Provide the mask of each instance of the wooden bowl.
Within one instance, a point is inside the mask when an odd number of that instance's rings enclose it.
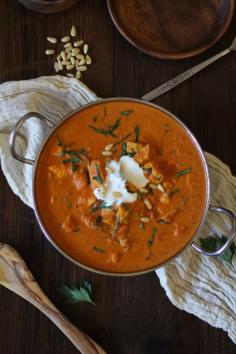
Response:
[[[124,37],[134,46],[144,52],[155,57],[165,59],[179,59],[191,57],[204,51],[214,44],[220,39],[227,29],[231,21],[234,10],[235,0],[183,0],[179,1],[171,0],[107,0],[108,8],[112,19],[117,28]]]
[[[30,9],[31,10],[42,13],[53,13],[63,11],[67,9],[77,3],[80,0],[18,0],[22,5]]]

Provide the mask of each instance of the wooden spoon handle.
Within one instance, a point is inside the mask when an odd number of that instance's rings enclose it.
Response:
[[[68,338],[82,354],[107,354],[104,350],[86,334],[80,330],[69,321],[52,303],[43,292],[34,278],[32,274],[21,257],[11,246],[1,243],[0,244],[0,284],[6,287],[25,299],[36,307],[48,317]]]

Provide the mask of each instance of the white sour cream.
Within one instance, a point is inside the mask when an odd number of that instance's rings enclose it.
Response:
[[[132,157],[126,156],[122,156],[119,161],[113,160],[107,163],[107,169],[106,180],[103,188],[98,188],[94,190],[94,194],[97,199],[102,200],[109,206],[114,204],[119,205],[123,203],[134,203],[137,199],[137,193],[129,193],[126,187],[126,181],[131,183],[138,188],[141,188],[146,186],[148,182],[144,175],[143,170],[139,165]]]

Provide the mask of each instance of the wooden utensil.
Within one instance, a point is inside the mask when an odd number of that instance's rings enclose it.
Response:
[[[104,350],[87,335],[71,323],[52,303],[43,292],[25,263],[21,257],[14,248],[4,243],[0,243],[0,284],[11,290],[32,304],[47,316],[67,337],[82,354],[107,354]]]
[[[179,1],[169,0],[135,0],[131,1],[123,0],[107,0],[108,8],[113,21],[120,33],[134,46],[148,54],[158,58],[171,59],[179,59],[193,56],[202,52],[218,41],[226,31],[231,21],[234,10],[235,0],[183,0]]]
[[[54,1],[46,0],[18,0],[22,5],[31,10],[42,13],[54,13],[64,11],[71,7],[75,5],[79,0],[52,0]]]
[[[196,74],[203,69],[217,60],[234,51],[236,51],[236,36],[233,41],[229,47],[222,51],[216,54],[208,59],[197,65],[174,77],[145,95],[141,98],[146,101],[152,101],[153,99],[158,97],[168,91],[179,85],[186,80]]]

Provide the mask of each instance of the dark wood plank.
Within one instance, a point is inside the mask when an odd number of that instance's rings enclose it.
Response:
[[[169,302],[154,273],[134,278],[114,278],[95,275],[76,267],[55,251],[43,237],[35,221],[33,212],[14,196],[1,172],[0,177],[0,240],[14,246],[24,258],[41,286],[56,305],[76,324],[84,330],[112,354],[170,354],[188,353],[191,347],[191,354],[233,354],[236,348],[223,331],[211,327],[195,317],[177,309]],[[46,48],[45,36],[55,34],[62,35],[74,24],[79,24],[82,36],[88,40],[95,61],[91,69],[84,77],[86,83],[101,97],[122,96],[139,97],[161,83],[222,49],[230,43],[236,31],[235,20],[224,38],[209,51],[193,59],[179,62],[170,62],[153,59],[140,52],[128,44],[114,28],[108,14],[104,1],[100,0],[80,1],[78,6],[61,14],[45,15],[34,13],[25,9],[14,0],[2,0],[1,5],[0,38],[1,47],[0,56],[0,81],[26,79],[54,73],[49,60],[43,55]],[[155,101],[179,116],[194,132],[204,148],[220,157],[236,172],[236,162],[234,148],[236,126],[235,119],[235,103],[236,83],[234,79],[236,70],[235,56],[232,54],[172,91]],[[30,305],[0,286],[0,353],[9,354],[38,354],[45,353],[76,354],[76,350],[48,320]],[[79,282],[82,277],[92,281],[97,306],[93,307],[87,304],[67,305],[63,303],[56,290],[61,283]]]

